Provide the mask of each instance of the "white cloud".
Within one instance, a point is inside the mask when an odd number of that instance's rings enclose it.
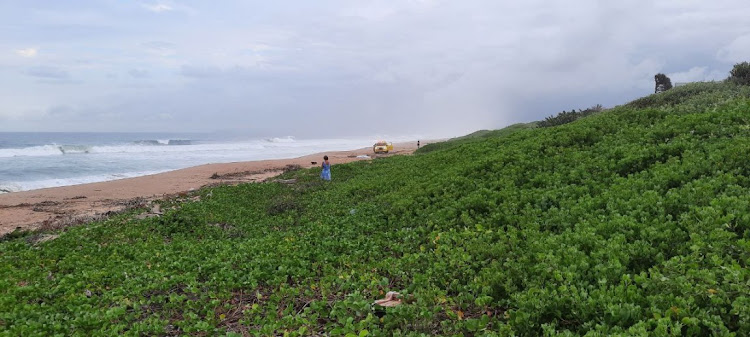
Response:
[[[686,71],[674,73],[669,74],[668,76],[671,80],[673,84],[680,83],[698,82],[707,81],[712,81],[721,80],[727,77],[726,72],[722,72],[717,70],[709,70],[709,68],[704,66],[705,67],[694,67]]]
[[[247,48],[254,52],[259,52],[266,51],[274,49],[274,48],[266,44],[260,43],[256,43],[252,44],[249,44]]]
[[[717,53],[717,59],[721,61],[731,63],[735,63],[747,61],[750,59],[750,34],[746,34],[735,39],[731,43],[720,49]]]
[[[173,12],[179,12],[184,14],[193,15],[199,13],[193,8],[184,4],[176,3],[172,1],[166,0],[162,0],[154,3],[142,3],[141,6],[145,9],[152,12],[156,13]]]
[[[66,71],[60,68],[52,66],[38,66],[28,69],[26,72],[27,75],[38,78],[49,79],[61,80],[70,78],[70,74]]]
[[[171,11],[175,9],[171,6],[166,4],[159,3],[155,3],[157,4],[143,4],[143,7],[150,11],[159,13],[162,12]]]
[[[147,70],[141,69],[132,69],[127,72],[133,77],[136,78],[147,78],[151,75],[150,74]]]
[[[150,41],[142,44],[147,53],[161,57],[167,57],[172,56],[176,54],[176,45],[172,43],[168,42],[160,41]]]
[[[30,58],[37,56],[38,50],[37,48],[24,48],[26,49],[21,49],[15,50],[15,53],[21,57]]]
[[[205,66],[201,66],[183,65],[180,70],[180,74],[187,77],[196,78],[206,78],[222,76],[225,72],[221,69],[217,67]]]

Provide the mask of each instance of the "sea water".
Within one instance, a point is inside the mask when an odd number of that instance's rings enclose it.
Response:
[[[249,139],[231,139],[215,134],[137,133],[0,133],[0,193],[4,193],[112,180],[152,174],[204,164],[273,159],[292,158],[319,152],[349,150],[371,146],[376,137],[329,139],[296,139],[290,136],[284,137]],[[398,137],[392,141],[404,141],[409,137]]]

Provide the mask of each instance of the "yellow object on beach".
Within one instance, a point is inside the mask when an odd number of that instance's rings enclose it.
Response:
[[[393,150],[393,146],[391,142],[385,142],[387,141],[380,140],[373,145],[373,149],[374,153],[388,153],[388,152]]]

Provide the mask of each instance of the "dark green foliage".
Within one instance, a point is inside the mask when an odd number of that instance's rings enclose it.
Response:
[[[647,96],[633,101],[625,105],[625,107],[640,109],[647,108],[662,108],[660,109],[672,108],[674,113],[695,113],[705,111],[727,102],[727,101],[739,98],[750,98],[750,87],[734,85],[730,83],[714,82],[700,82],[698,83],[691,83],[681,86],[660,94]]]
[[[733,69],[730,71],[730,75],[728,79],[731,82],[739,85],[743,85],[747,86],[750,85],[750,62],[743,62],[734,65]]]
[[[498,130],[479,130],[468,135],[449,139],[451,140],[426,145],[417,150],[416,153],[421,154],[439,150],[445,150],[445,149],[472,142],[480,141],[487,138],[492,138],[503,137],[519,131],[536,128],[539,122],[532,122],[530,123],[522,123],[514,124]]]
[[[207,225],[205,217],[196,210],[184,210],[177,212],[170,212],[158,219],[156,226],[157,231],[165,235],[169,236],[180,233],[185,234],[192,234],[200,231]]]
[[[11,336],[82,335],[233,335],[429,336],[434,335],[499,336],[750,336],[750,165],[750,104],[745,87],[714,83],[681,87],[556,128],[539,128],[454,141],[450,146],[413,156],[400,156],[333,166],[334,182],[320,183],[319,168],[286,173],[285,179],[296,178],[296,184],[268,183],[218,187],[202,191],[200,202],[184,202],[160,219],[135,220],[122,217],[71,228],[54,240],[31,245],[21,236],[0,243],[0,334]],[[389,291],[401,291],[405,305],[376,311],[370,303]]]
[[[654,76],[655,82],[655,93],[658,93],[667,91],[673,88],[673,86],[671,82],[671,79],[664,74],[660,73]]]
[[[26,237],[32,235],[32,233],[26,230],[21,230],[17,229],[1,237],[0,238],[0,242],[2,242],[14,240],[20,238]]]
[[[283,195],[277,197],[271,201],[271,203],[268,208],[269,215],[277,215],[282,214],[288,211],[299,210],[301,207],[296,200],[292,196],[288,195]]]
[[[570,123],[580,118],[586,117],[599,112],[603,111],[603,107],[598,104],[584,110],[579,109],[579,111],[572,110],[569,112],[564,111],[555,116],[550,116],[546,118],[542,121],[538,122],[538,127],[549,127],[561,125],[565,124]]]

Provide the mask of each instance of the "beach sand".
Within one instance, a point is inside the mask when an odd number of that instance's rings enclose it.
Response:
[[[269,160],[212,164],[203,165],[151,175],[111,181],[0,194],[0,237],[16,230],[34,230],[57,229],[98,219],[134,206],[145,206],[151,201],[174,197],[209,185],[224,184],[233,184],[264,181],[281,174],[288,165],[298,165],[304,168],[317,167],[322,161],[323,155],[328,155],[333,167],[335,178],[335,165],[370,158],[360,158],[356,156],[367,155],[371,158],[413,153],[416,149],[416,141],[412,142],[394,144],[394,151],[386,155],[374,155],[371,147],[348,151],[323,152],[291,159]],[[432,141],[422,141],[423,146]]]

